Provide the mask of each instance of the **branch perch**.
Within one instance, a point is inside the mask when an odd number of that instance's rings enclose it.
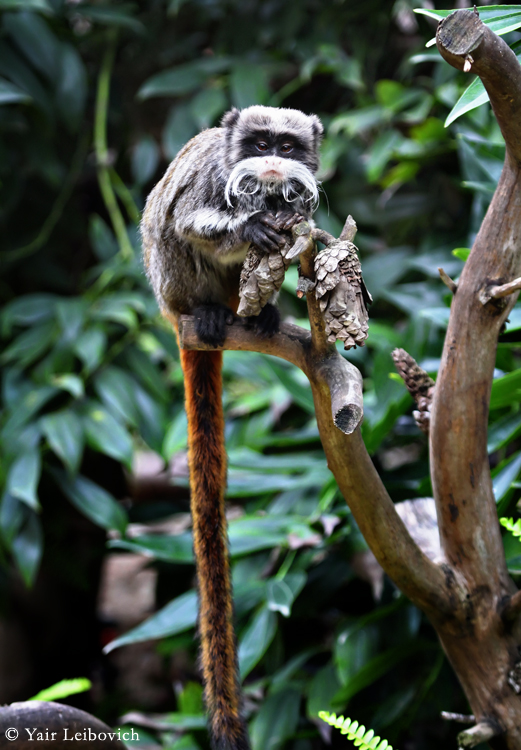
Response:
[[[8,706],[0,707],[0,728],[1,746],[5,748],[4,737],[7,729],[15,729],[19,735],[6,738],[12,742],[7,743],[17,750],[31,750],[36,747],[42,750],[63,750],[79,744],[92,750],[125,750],[125,745],[115,735],[115,731],[90,714],[71,706],[54,702],[28,701],[13,703]],[[76,733],[81,735],[81,740],[73,739]],[[31,735],[26,728],[37,730]],[[37,739],[38,732],[44,739]],[[86,731],[86,740],[82,739]]]
[[[458,734],[457,739],[459,748],[471,748],[484,742],[487,742],[494,737],[499,735],[501,732],[495,725],[487,721],[483,721],[469,729],[464,730]]]

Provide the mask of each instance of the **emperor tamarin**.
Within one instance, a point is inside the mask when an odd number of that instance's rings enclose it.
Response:
[[[181,150],[147,200],[141,227],[146,269],[162,312],[175,325],[180,314],[194,314],[199,339],[215,348],[223,344],[238,294],[241,265],[251,244],[267,252],[280,247],[292,225],[300,218],[310,218],[317,201],[318,189],[315,176],[318,166],[318,149],[323,131],[319,118],[296,110],[254,106],[240,111],[234,108],[222,118],[221,127],[207,129],[195,137]],[[180,351],[185,380],[185,397],[188,419],[191,504],[199,596],[199,626],[202,670],[213,745],[217,750],[244,750],[250,747],[241,709],[231,595],[224,506],[226,461],[221,393],[221,351]],[[270,335],[278,329],[278,313],[273,305],[266,305],[258,318],[251,322],[261,334]]]

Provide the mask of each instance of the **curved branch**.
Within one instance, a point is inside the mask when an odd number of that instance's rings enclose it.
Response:
[[[125,745],[118,737],[118,733],[96,718],[88,713],[68,705],[52,702],[29,701],[15,703],[0,708],[0,745],[5,748],[4,737],[11,741],[15,750],[30,750],[36,747],[49,750],[67,750],[72,742],[83,743],[93,750],[125,750]],[[12,732],[10,738],[6,733],[8,729],[18,731],[17,739]],[[80,736],[75,739],[76,733]]]
[[[330,393],[332,418],[336,427],[346,434],[351,434],[361,423],[363,416],[363,400],[361,375],[357,369],[337,352],[334,346],[328,345],[328,350],[323,357],[314,358],[312,345],[311,334],[298,326],[286,323],[282,324],[278,333],[270,337],[261,338],[241,320],[237,320],[228,328],[224,349],[230,350],[251,351],[277,356],[296,365],[308,375],[326,383]],[[190,316],[181,316],[179,322],[179,335],[181,347],[185,349],[210,349],[210,347],[201,343],[196,333],[194,319]]]
[[[488,93],[493,110],[501,129],[509,153],[517,162],[521,164],[521,68],[515,54],[503,40],[480,21],[479,15],[472,10],[461,10],[453,13],[445,18],[438,26],[436,37],[438,49],[443,58],[455,68],[476,73],[481,79]]]
[[[521,94],[521,69],[514,54],[502,40],[481,23],[475,12],[466,10],[451,14],[439,26],[437,36],[438,47],[443,57],[456,68],[463,69],[465,60],[470,54],[472,70],[483,79],[507,144],[507,157],[499,183],[458,284],[458,290],[452,301],[451,313],[431,413],[430,447],[432,480],[439,521],[441,542],[449,563],[462,572],[470,588],[483,586],[497,600],[513,592],[513,585],[507,572],[499,528],[487,453],[487,433],[488,411],[498,334],[516,298],[516,293],[504,300],[483,305],[480,299],[483,289],[502,284],[521,275]]]
[[[358,370],[338,353],[334,346],[328,344],[325,353],[313,346],[311,334],[297,326],[286,323],[282,324],[279,332],[270,338],[262,338],[246,327],[243,321],[238,320],[228,327],[224,349],[258,352],[278,356],[300,367],[309,378],[313,394],[318,425],[329,467],[367,542],[384,570],[396,584],[412,601],[437,618],[449,610],[449,596],[459,597],[459,589],[453,575],[427,558],[414,541],[399,516],[368,454],[357,426],[362,416],[362,383]],[[181,316],[179,320],[179,336],[182,349],[208,349],[198,340],[193,317]]]

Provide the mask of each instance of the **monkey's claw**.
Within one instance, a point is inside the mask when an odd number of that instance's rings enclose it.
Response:
[[[264,337],[270,337],[279,331],[280,323],[280,314],[278,308],[268,302],[262,309],[258,316],[252,316],[248,318],[249,325],[260,335]]]
[[[226,325],[232,325],[234,318],[232,311],[227,306],[215,304],[216,305],[205,305],[194,309],[193,314],[195,321],[195,326],[196,332],[200,340],[204,343],[214,347],[218,347],[223,345],[226,337]]]

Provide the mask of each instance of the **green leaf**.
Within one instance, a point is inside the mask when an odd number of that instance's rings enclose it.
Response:
[[[12,553],[18,568],[21,573],[25,583],[28,587],[32,585],[36,576],[39,566],[43,551],[43,534],[40,521],[34,512],[30,511],[21,530],[14,539],[12,546]]]
[[[124,534],[128,522],[127,515],[119,503],[104,489],[90,480],[80,475],[76,477],[69,477],[63,471],[54,470],[53,474],[63,492],[79,511],[97,525],[108,530],[114,529]]]
[[[24,102],[23,103],[31,102],[31,97],[19,87],[0,77],[0,105]]]
[[[0,315],[0,319],[2,324],[2,333],[5,335],[10,335],[14,325],[29,326],[45,321],[53,317],[54,313],[54,307],[57,297],[53,294],[39,294],[25,295],[14,300],[5,305]]]
[[[465,262],[468,258],[470,254],[471,250],[470,248],[457,248],[452,251],[453,255],[461,260]]]
[[[267,606],[263,606],[254,616],[243,634],[239,644],[238,654],[240,675],[242,680],[246,677],[262,658],[272,641],[275,634],[277,619],[274,613],[269,610]]]
[[[174,106],[170,111],[162,134],[162,142],[165,153],[168,158],[173,159],[183,146],[197,133],[198,129],[190,108],[186,103]]]
[[[58,75],[61,49],[60,44],[48,25],[39,15],[29,12],[21,12],[5,15],[3,19],[4,28],[8,32],[25,56],[38,71],[51,82],[55,81]]]
[[[432,644],[427,644],[420,641],[416,641],[393,647],[375,656],[364,664],[337,693],[333,701],[333,705],[339,705],[343,706],[355,695],[366,687],[372,684],[402,661],[414,656],[419,652],[428,648],[432,648]]]
[[[51,15],[55,14],[48,0],[0,0],[0,10],[12,11],[17,10],[28,10],[41,12],[47,15]]]
[[[19,499],[11,495],[7,492],[4,492],[2,498],[0,506],[0,528],[2,538],[8,548],[11,548],[13,540],[17,534],[24,520],[24,505]]]
[[[84,433],[81,419],[73,410],[65,410],[42,417],[39,422],[41,429],[54,453],[60,458],[72,474],[76,473],[79,467],[83,453],[84,443]]]
[[[5,363],[10,362],[16,362],[22,369],[31,364],[49,350],[56,337],[56,327],[53,321],[46,321],[21,333],[7,348],[1,356],[1,361]]]
[[[287,390],[293,401],[303,408],[310,414],[315,415],[313,397],[309,385],[304,385],[301,381],[296,368],[286,368],[275,361],[270,359],[268,363],[271,370],[278,378]]]
[[[85,692],[91,689],[92,685],[91,681],[86,678],[77,678],[73,679],[66,679],[62,680],[50,687],[42,690],[28,700],[43,701],[56,701],[80,693]]]
[[[256,750],[278,750],[296,733],[299,719],[299,709],[301,697],[300,692],[293,687],[285,687],[272,693],[264,700],[258,713],[252,723],[251,730],[252,747]]]
[[[521,401],[521,369],[506,374],[502,377],[494,379],[492,384],[490,406],[490,410],[512,406],[512,403]]]
[[[227,106],[227,99],[222,89],[213,87],[200,91],[194,98],[191,103],[190,107],[193,118],[201,130],[209,127],[214,123],[215,119],[223,113]]]
[[[93,22],[108,26],[119,26],[129,28],[136,32],[140,33],[144,33],[144,28],[141,22],[131,16],[136,6],[132,3],[123,3],[119,4],[114,8],[106,6],[88,5],[83,3],[74,8],[76,12]]]
[[[145,135],[136,144],[132,150],[131,164],[134,181],[139,185],[143,185],[151,179],[154,175],[158,166],[160,155],[159,148],[154,138],[150,135]]]
[[[97,393],[100,398],[116,417],[136,426],[139,419],[139,413],[136,407],[134,389],[135,391],[135,383],[124,370],[114,366],[110,366],[105,368],[98,374],[94,378],[94,387]]]
[[[84,112],[88,90],[87,73],[79,52],[70,44],[62,44],[60,51],[58,77],[57,75],[55,96],[57,107],[63,120],[72,132],[78,126],[81,121]]]
[[[306,581],[306,575],[303,573],[288,574],[283,580],[272,579],[268,582],[267,599],[267,604],[269,609],[274,612],[279,612],[285,617],[289,617],[291,613],[291,608],[294,601],[304,586]]]
[[[115,548],[124,549],[141,554],[149,554],[155,559],[162,560],[179,564],[194,564],[192,536],[190,532],[186,532],[175,536],[144,535],[136,537],[131,540],[123,539],[118,539],[110,540],[108,544],[109,548]]]
[[[56,375],[51,378],[52,385],[57,387],[70,393],[74,398],[79,399],[83,397],[85,391],[83,380],[79,377],[75,375],[67,373],[68,374]]]
[[[83,417],[84,428],[87,442],[91,447],[124,463],[128,468],[132,467],[133,447],[131,437],[124,427],[107,411],[98,405],[91,403]]]
[[[266,104],[269,97],[269,89],[268,85],[267,72],[264,67],[258,64],[246,62],[242,62],[233,67],[230,77],[230,85],[233,104],[240,109],[248,107],[255,104]]]
[[[26,451],[14,461],[9,471],[6,488],[8,493],[21,500],[28,506],[36,511],[40,509],[37,493],[37,489],[41,473],[41,459],[39,450],[35,449]]]
[[[445,121],[445,127],[447,127],[459,117],[465,113],[475,108],[488,101],[489,97],[480,78],[476,78],[466,89],[452,109]]]
[[[339,677],[344,685],[349,684],[351,678],[355,675],[373,658],[378,646],[379,636],[378,628],[373,624],[369,624],[364,627],[356,626],[352,626],[339,635],[335,648],[335,661]]]
[[[100,364],[107,346],[107,335],[100,326],[99,328],[91,328],[83,332],[79,337],[74,346],[74,351],[84,364],[88,372],[92,371]]]
[[[165,460],[169,460],[174,454],[186,448],[187,442],[187,420],[185,411],[181,410],[178,414],[172,421],[166,432],[163,443],[161,454]]]
[[[105,654],[123,645],[171,636],[185,631],[195,626],[197,617],[197,599],[196,592],[191,590],[173,600],[158,612],[143,623],[130,631],[109,643],[103,650]]]
[[[141,100],[145,100],[149,98],[161,96],[181,96],[199,90],[204,84],[208,74],[199,61],[194,61],[172,68],[164,70],[148,79],[141,87],[137,94],[137,98]]]
[[[338,679],[335,668],[332,664],[328,664],[319,670],[313,677],[309,685],[307,705],[307,715],[312,718],[315,718],[323,707],[331,705],[334,697],[341,687],[341,684]]]
[[[501,418],[490,426],[488,432],[488,439],[487,450],[489,454],[498,450],[512,440],[518,437],[521,432],[521,413],[509,414]]]
[[[497,503],[504,499],[508,494],[512,484],[517,478],[521,471],[521,452],[517,452],[499,465],[492,473],[494,495]]]

